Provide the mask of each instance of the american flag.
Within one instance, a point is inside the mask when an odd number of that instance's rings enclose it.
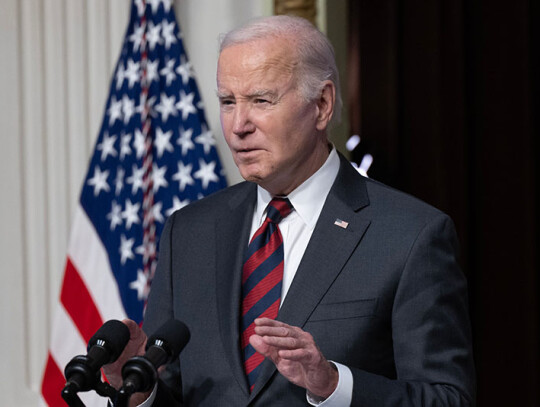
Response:
[[[128,318],[141,322],[156,263],[157,243],[166,217],[176,210],[227,185],[215,146],[215,140],[207,124],[193,72],[182,43],[171,0],[134,0],[131,6],[131,15],[121,54],[114,73],[100,131],[82,190],[72,229],[59,305],[55,316],[50,347],[42,384],[42,405],[65,406],[60,394],[65,382],[62,370],[73,356],[86,353],[87,341],[106,320]],[[91,392],[80,395],[86,405],[103,405],[103,400]]]

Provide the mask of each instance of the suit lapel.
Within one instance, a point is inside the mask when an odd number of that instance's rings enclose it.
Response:
[[[249,394],[248,388],[243,369],[243,364],[239,346],[239,337],[240,333],[239,322],[241,287],[241,273],[245,248],[247,247],[252,220],[251,216],[256,200],[256,188],[254,184],[244,188],[245,193],[236,195],[229,203],[228,211],[216,221],[216,238],[219,243],[216,249],[216,289],[219,325],[222,340],[226,354],[234,376],[245,394]]]
[[[314,231],[286,297],[280,309],[277,319],[293,326],[303,327],[310,316],[342,269],[363,236],[369,225],[370,221],[362,216],[359,211],[369,203],[364,179],[359,175],[345,158],[340,155],[341,162],[340,171],[326,201]],[[253,399],[264,386],[276,370],[275,366],[270,360],[265,360],[262,365],[260,374],[250,398]],[[346,228],[335,225],[336,218],[349,222]]]

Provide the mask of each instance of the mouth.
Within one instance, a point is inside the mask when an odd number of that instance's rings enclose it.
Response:
[[[237,157],[238,157],[243,160],[248,160],[255,159],[255,157],[258,153],[262,151],[261,149],[257,148],[246,148],[244,149],[237,149],[236,152]]]
[[[258,148],[244,148],[242,149],[236,149],[237,153],[246,154],[262,150]]]

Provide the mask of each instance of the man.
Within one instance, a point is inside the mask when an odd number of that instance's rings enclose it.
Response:
[[[172,316],[187,323],[192,338],[181,354],[179,364],[170,365],[145,405],[172,405],[176,402],[192,406],[293,406],[298,405],[351,406],[474,406],[474,375],[465,281],[455,261],[456,240],[452,222],[446,215],[411,197],[360,176],[327,140],[327,128],[340,109],[339,83],[331,46],[326,38],[305,20],[280,15],[255,21],[224,36],[216,74],[223,132],[242,176],[246,181],[176,212],[167,222],[160,244],[160,261],[148,303],[144,330],[150,333]],[[133,337],[119,362],[105,370],[111,383],[120,387],[119,368],[126,358],[141,352],[146,336],[131,322],[127,321]],[[272,259],[269,273],[258,277],[266,291],[255,300],[250,281]],[[271,237],[260,246],[254,246],[267,231]],[[133,399],[133,404],[148,398],[148,393]],[[268,303],[259,314],[259,301]]]

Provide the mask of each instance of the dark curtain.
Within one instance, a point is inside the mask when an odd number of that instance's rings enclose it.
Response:
[[[538,275],[540,242],[538,213],[540,182],[536,175],[540,160],[540,145],[538,141],[539,85],[539,49],[540,1],[463,0],[459,1],[373,0],[350,0],[349,5],[349,51],[348,80],[351,133],[360,135],[362,142],[351,154],[357,163],[366,152],[375,156],[369,172],[371,177],[412,194],[450,214],[455,221],[461,243],[461,265],[469,280],[471,313],[478,380],[478,406],[540,406],[540,308],[538,298],[540,287]]]

